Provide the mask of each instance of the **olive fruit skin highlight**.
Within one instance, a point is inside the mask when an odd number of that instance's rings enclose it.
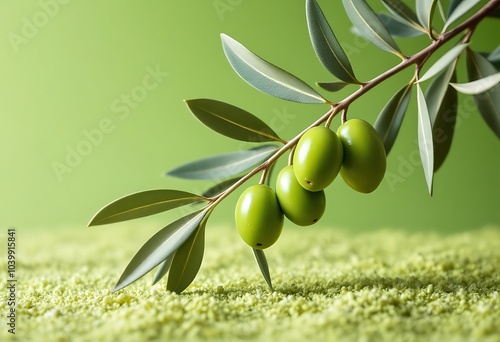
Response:
[[[342,144],[337,134],[328,128],[322,126],[318,126],[312,128],[305,132],[298,142],[295,149],[293,157],[293,166],[296,177],[300,185],[305,189],[309,191],[321,191],[331,184],[338,174],[342,166],[343,154]]]
[[[284,223],[284,215],[279,204],[274,190],[268,186],[263,184],[258,184],[249,187],[243,191],[239,198],[235,208],[235,220],[238,231],[244,242],[254,249],[265,249],[271,246],[277,241],[281,234]]]
[[[317,222],[322,216],[325,211],[326,205],[326,198],[324,190],[312,192],[305,189],[300,185],[295,176],[293,165],[288,165],[282,169],[278,175],[276,183],[276,194],[281,208],[285,216],[293,223],[300,226],[308,226]]]
[[[376,130],[366,121],[359,119],[349,119],[338,128],[337,133],[342,143],[344,152],[344,157],[340,174],[344,181],[353,189],[362,193],[369,193],[375,190],[381,182],[385,174],[386,168],[386,152],[382,140]]]

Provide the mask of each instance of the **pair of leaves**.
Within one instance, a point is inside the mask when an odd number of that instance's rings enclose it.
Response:
[[[186,288],[190,285],[196,276],[201,266],[203,259],[205,244],[205,227],[208,219],[208,215],[206,215],[200,224],[186,241],[173,253],[166,258],[159,267],[156,273],[153,281],[153,285],[160,281],[168,272],[167,290],[178,293],[182,292]]]
[[[204,208],[204,209],[194,212],[175,221],[163,228],[150,238],[139,250],[134,256],[122,274],[113,291],[117,291],[135,282],[161,263],[163,263],[155,277],[155,282],[161,279],[167,272],[170,267],[167,289],[177,292],[181,292],[191,283],[199,269],[203,257],[204,235],[204,227],[212,208]]]
[[[448,154],[453,136],[456,118],[457,102],[457,95],[455,90],[449,86],[450,81],[455,81],[455,70],[457,61],[461,53],[467,48],[468,44],[458,44],[452,48],[437,60],[418,80],[417,84],[418,130],[418,142],[420,155],[429,193],[432,195],[433,189],[433,180],[434,174],[443,163]],[[421,83],[434,77],[425,95],[421,88]]]
[[[205,224],[210,212],[211,208],[205,208],[179,219],[165,227],[148,240],[135,255],[121,276],[113,291],[117,291],[129,285],[139,279],[159,264],[163,263],[156,275],[154,283],[158,281],[171,269],[166,289],[177,292],[181,292],[192,282],[198,271],[203,257]],[[93,226],[118,222],[142,217],[155,214],[185,205],[208,201],[205,197],[182,191],[166,189],[164,190],[149,190],[128,195],[109,204],[100,210],[90,221],[89,226]]]
[[[205,125],[218,133],[236,140],[251,142],[275,142],[286,143],[267,124],[252,114],[242,109],[227,103],[210,99],[195,99],[186,101],[187,106],[194,115]],[[233,177],[265,161],[278,150],[278,146],[267,144],[255,148],[212,156],[184,164],[167,172],[167,175],[187,179],[210,180],[228,179],[205,191],[204,197],[211,197],[235,183],[238,179]]]
[[[379,15],[389,31],[393,35],[403,37],[414,37],[426,33],[432,37],[432,21],[438,1],[434,0],[419,0],[415,2],[415,7],[416,11],[414,11],[403,2],[399,0],[382,0],[384,4],[395,17],[391,17],[381,13]],[[482,0],[453,0],[450,3],[443,28],[443,32],[452,24],[478,4]]]

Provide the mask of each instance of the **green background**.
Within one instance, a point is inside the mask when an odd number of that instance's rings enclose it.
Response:
[[[163,176],[164,171],[190,160],[252,146],[219,135],[200,124],[189,112],[182,100],[194,98],[213,98],[244,108],[267,122],[285,139],[289,139],[327,110],[326,106],[291,103],[260,93],[239,78],[226,61],[220,42],[220,33],[228,34],[265,59],[293,73],[309,83],[334,80],[316,59],[308,38],[303,1],[230,0],[177,2],[165,1],[69,1],[16,1],[0,2],[0,141],[1,155],[0,178],[0,226],[41,229],[56,227],[85,228],[93,214],[107,203],[132,192],[158,188],[171,188],[196,192],[205,190],[209,183],[183,181]],[[388,159],[388,173],[401,176],[395,184],[387,177],[376,191],[369,195],[355,193],[338,178],[327,191],[328,209],[319,225],[358,230],[389,228],[450,231],[476,228],[500,222],[500,143],[475,110],[469,97],[461,96],[456,133],[448,160],[435,177],[434,197],[429,196],[417,155],[416,134],[416,97],[414,93],[398,140]],[[368,80],[399,62],[398,58],[378,49],[352,34],[340,1],[319,1],[360,80]],[[385,103],[412,75],[408,69],[365,95],[351,106],[348,116],[363,118],[372,123]],[[477,51],[492,51],[498,44],[498,37],[486,34],[499,28],[489,19],[478,27],[472,46]],[[212,223],[233,225],[233,208],[239,191],[223,202],[213,215]],[[406,55],[416,51],[427,41],[418,38],[407,41],[397,40]],[[167,222],[181,214],[181,209],[142,220],[154,224],[159,220]],[[337,94],[323,94],[333,101],[340,100],[355,89],[350,88]],[[150,77],[151,70],[160,70],[156,80]],[[370,1],[376,9],[383,9],[378,1]],[[77,157],[71,154],[79,150],[85,152]],[[336,118],[331,127],[339,126]]]

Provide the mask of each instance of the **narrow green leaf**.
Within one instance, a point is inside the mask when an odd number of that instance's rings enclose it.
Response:
[[[114,223],[156,214],[162,212],[185,205],[208,200],[201,196],[187,192],[168,189],[159,189],[157,190],[150,190],[134,193],[123,197],[112,202],[101,209],[91,220],[88,226],[93,226]]]
[[[402,20],[392,16],[383,13],[379,13],[378,15],[384,24],[389,33],[393,36],[408,38],[422,35],[426,32],[418,29],[413,26]]]
[[[433,77],[445,68],[450,65],[453,61],[457,59],[462,52],[469,44],[461,44],[457,45],[452,48],[442,56],[426,71],[424,75],[419,78],[418,83],[423,82]]]
[[[201,266],[203,259],[205,243],[205,227],[208,214],[199,226],[183,244],[179,248],[175,253],[169,273],[167,284],[167,290],[177,293],[180,293],[189,286],[196,276]]]
[[[438,170],[444,162],[449,152],[453,138],[457,114],[458,100],[457,91],[446,83],[446,90],[441,102],[438,110],[434,118],[431,115],[431,119],[433,134],[434,160],[434,173]],[[451,80],[456,81],[456,73],[454,69],[453,69]],[[429,87],[428,93],[433,90]],[[426,103],[429,103],[428,98]]]
[[[219,194],[227,189],[235,183],[240,179],[240,177],[236,177],[221,182],[211,187],[201,194],[205,197],[209,198]]]
[[[433,142],[433,136],[431,123],[430,119],[424,94],[423,93],[420,84],[417,83],[417,94],[418,116],[418,142],[421,159],[425,177],[428,187],[429,194],[432,196],[433,188],[434,159]]]
[[[326,100],[307,84],[295,76],[284,70],[266,61],[254,54],[241,44],[232,38],[224,34],[221,34],[223,48],[226,56],[229,62],[238,75],[255,88],[270,95],[287,100],[302,103],[326,103]]]
[[[428,29],[429,33],[432,25],[432,20],[434,13],[437,0],[416,0],[416,12],[418,19],[422,26]]]
[[[435,77],[431,82],[425,94],[426,101],[429,114],[431,119],[431,123],[433,123],[439,111],[446,93],[449,89],[449,84],[455,72],[457,62],[456,58],[446,69]]]
[[[406,112],[411,95],[412,84],[410,83],[397,92],[387,103],[379,114],[374,124],[374,127],[382,138],[387,155],[388,155],[394,143],[397,136]]]
[[[342,90],[346,85],[347,87],[348,83],[340,82],[331,82],[329,83],[319,82],[318,85],[319,86],[325,90],[332,92],[336,92]]]
[[[448,17],[444,25],[443,30],[444,31],[454,22],[470,10],[482,0],[464,0],[457,4],[455,8]]]
[[[376,13],[368,5],[365,0],[342,0],[347,14],[350,20],[360,33],[362,35],[378,47],[382,49],[395,54],[404,59],[404,57],[399,48]]]
[[[482,93],[473,96],[477,107],[484,120],[497,136],[500,137],[500,87],[496,86]],[[467,51],[467,65],[468,77],[470,82],[478,80],[497,73],[497,71],[493,65],[484,57],[479,54],[469,49]]]
[[[419,21],[417,16],[413,10],[400,0],[381,0],[384,4],[389,10],[389,11],[413,26],[420,27]]]
[[[160,264],[153,280],[152,285],[154,285],[162,279],[168,272],[171,266],[173,258],[174,258],[175,252],[174,253],[170,255]]]
[[[486,57],[489,62],[498,70],[500,70],[500,46],[498,46],[495,50],[488,54],[486,54]]]
[[[209,180],[222,179],[236,175],[250,168],[259,164],[276,152],[279,148],[274,145],[263,145],[251,149],[228,153],[205,158],[185,164],[168,172],[167,175],[186,179]]]
[[[193,99],[185,101],[191,112],[204,124],[213,130],[228,137],[238,140],[252,142],[263,142],[276,141],[285,143],[267,124],[252,114],[242,109],[224,102],[208,99]]]
[[[449,5],[446,17],[449,18],[452,13],[453,13],[456,8],[463,0],[451,0],[449,4]]]
[[[270,273],[267,260],[264,251],[255,249],[252,248],[256,261],[263,276],[268,286],[271,290],[272,291],[273,290]]]
[[[359,83],[356,78],[349,60],[335,36],[329,24],[316,0],[306,0],[306,16],[310,38],[315,52],[319,60],[328,71],[341,80],[348,83]]]
[[[121,276],[112,292],[117,291],[129,285],[139,279],[154,268],[167,259],[182,246],[199,226],[203,219],[210,209],[202,209],[181,218],[166,226],[149,239],[139,250],[132,259]]]
[[[463,83],[450,83],[455,89],[464,94],[473,95],[479,94],[484,92],[488,90],[497,85],[500,81],[500,72],[471,82]]]
[[[444,14],[444,9],[442,4],[441,1],[437,1],[437,7],[442,20],[445,21],[446,21],[446,17],[447,19],[445,12]]]

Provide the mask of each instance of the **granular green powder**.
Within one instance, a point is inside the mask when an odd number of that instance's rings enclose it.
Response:
[[[164,280],[151,288],[152,273],[117,293],[110,292],[125,267],[135,252],[155,231],[129,223],[115,226],[44,232],[18,230],[18,299],[16,336],[9,335],[3,322],[0,340],[10,339],[23,341],[372,341],[500,341],[500,229],[493,227],[450,235],[427,233],[413,233],[391,230],[355,234],[333,229],[286,227],[280,240],[267,251],[275,292],[268,289],[249,250],[233,229],[208,226],[205,258],[201,270],[194,282],[180,295],[166,292]],[[6,317],[7,305],[4,299],[0,304],[1,317]],[[0,269],[7,270],[5,257],[0,260]],[[2,276],[0,287],[6,291],[6,279]]]

